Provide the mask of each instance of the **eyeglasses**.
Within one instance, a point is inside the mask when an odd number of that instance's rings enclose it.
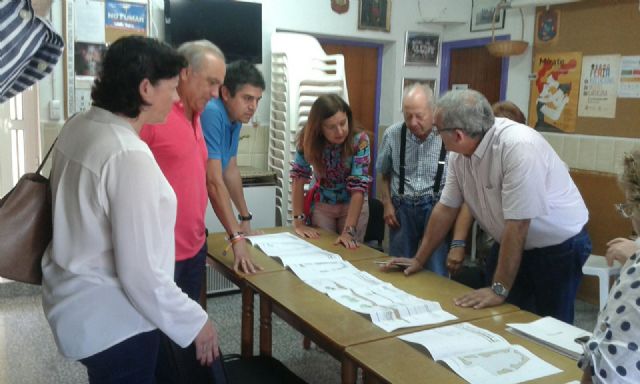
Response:
[[[452,131],[459,129],[460,128],[439,128],[435,125],[433,125],[432,128],[432,130],[434,133],[439,135],[441,132]]]
[[[614,204],[614,206],[619,214],[623,217],[626,218],[630,218],[634,215],[637,205],[632,203],[616,203],[618,204]]]

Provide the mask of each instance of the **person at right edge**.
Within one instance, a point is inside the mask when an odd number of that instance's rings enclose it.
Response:
[[[592,336],[583,344],[584,352],[578,363],[578,367],[584,371],[581,384],[597,383],[634,384],[640,382],[640,354],[639,350],[640,338],[640,299],[638,293],[640,286],[640,254],[638,250],[638,240],[628,243],[625,247],[612,251],[612,247],[617,247],[618,242],[608,246],[607,259],[610,265],[614,259],[623,264],[619,276],[611,290],[605,306],[599,315]],[[620,178],[620,185],[626,195],[626,202],[616,204],[617,211],[625,218],[630,219],[636,234],[640,229],[640,151],[636,149],[629,154],[625,155],[623,172]]]
[[[451,152],[445,186],[441,198],[434,209],[421,245],[412,263],[404,272],[408,275],[419,271],[452,227],[461,205],[466,202],[473,216],[496,241],[486,261],[486,287],[478,289],[455,299],[456,305],[478,309],[502,304],[506,301],[542,316],[551,316],[569,323],[573,322],[576,291],[582,275],[581,268],[591,252],[591,242],[585,227],[588,220],[587,208],[565,165],[545,139],[539,133],[524,125],[502,118],[495,118],[489,103],[483,95],[473,90],[449,91],[436,103],[435,128],[441,136],[447,150]],[[393,259],[391,263],[400,262],[407,259]]]

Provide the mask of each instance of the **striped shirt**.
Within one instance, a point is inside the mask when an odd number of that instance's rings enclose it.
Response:
[[[30,0],[1,0],[0,5],[0,104],[26,89],[50,73],[62,54],[64,43],[62,37],[56,33],[48,22],[35,15]]]
[[[404,194],[416,196],[432,196],[439,156],[442,144],[440,136],[431,132],[424,141],[419,140],[407,127],[405,155],[405,185]],[[389,127],[384,133],[377,160],[377,171],[383,175],[391,175],[391,196],[398,196],[399,185],[400,163],[401,128],[403,123],[399,122]],[[445,164],[439,190],[442,191],[446,177],[446,164]],[[444,160],[448,160],[448,154]]]

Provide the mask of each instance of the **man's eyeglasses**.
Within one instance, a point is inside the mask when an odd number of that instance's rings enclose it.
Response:
[[[619,214],[623,217],[626,218],[630,218],[634,215],[637,205],[632,203],[616,203],[618,204],[614,204],[614,206]]]
[[[433,125],[432,127],[432,131],[436,134],[440,134],[441,132],[452,131],[459,129],[457,128],[438,128],[437,126]]]

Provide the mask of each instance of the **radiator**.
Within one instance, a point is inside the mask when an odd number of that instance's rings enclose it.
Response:
[[[229,280],[209,265],[206,265],[206,294],[215,294],[239,290],[239,288]]]

